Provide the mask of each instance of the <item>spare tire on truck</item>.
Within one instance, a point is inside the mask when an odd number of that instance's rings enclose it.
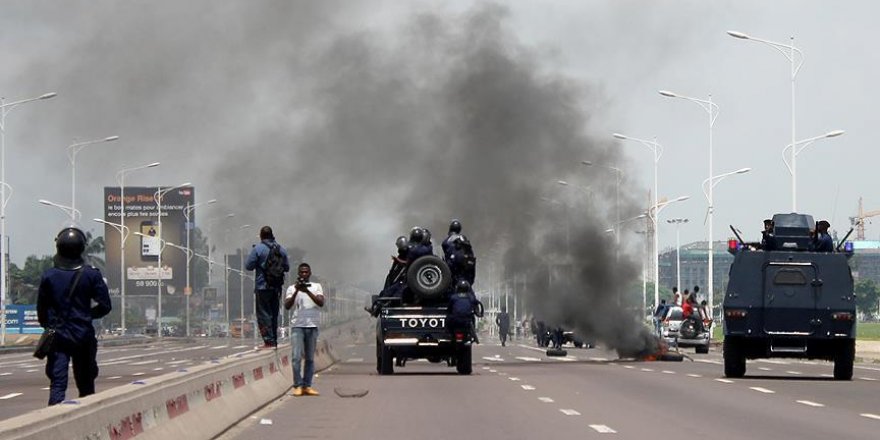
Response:
[[[410,264],[406,274],[407,284],[410,290],[414,295],[416,302],[435,301],[443,298],[446,293],[451,282],[451,271],[442,259],[433,255],[426,255],[418,258]]]

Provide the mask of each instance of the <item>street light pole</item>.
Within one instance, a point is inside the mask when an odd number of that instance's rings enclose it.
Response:
[[[87,146],[105,142],[111,142],[119,139],[119,136],[110,136],[105,138],[71,144],[67,147],[67,151],[71,166],[71,176],[72,180],[71,191],[72,192],[71,199],[71,208],[75,208],[75,194],[76,170],[75,172],[76,164],[76,154]]]
[[[649,216],[652,211],[653,213],[652,219],[654,226],[654,244],[655,248],[653,258],[654,256],[654,277],[655,281],[654,286],[654,303],[651,310],[655,310],[659,303],[659,259],[658,236],[659,231],[657,227],[658,223],[659,213],[666,207],[671,204],[689,199],[689,196],[681,196],[675,199],[661,203],[652,207],[648,212]]]
[[[671,219],[667,219],[667,223],[674,224],[676,225],[676,267],[677,281],[676,279],[677,286],[680,290],[682,287],[681,279],[680,258],[680,228],[681,224],[688,222],[690,220],[683,218],[675,218]]]
[[[796,159],[798,154],[815,141],[826,138],[836,137],[844,134],[844,130],[834,130],[819,136],[814,137],[795,142],[786,146],[782,152],[783,160],[792,177],[792,206],[793,212],[796,212],[796,187],[797,183],[796,166]],[[791,162],[786,161],[785,152],[790,148],[792,149],[791,158]]]
[[[785,44],[753,37],[744,33],[735,31],[727,31],[728,35],[740,39],[753,41],[767,45],[778,51],[790,62],[791,86],[791,141],[792,145],[796,144],[796,128],[795,81],[797,75],[805,60],[805,54],[794,46],[794,36],[789,37],[791,44]],[[794,193],[795,181],[795,174],[792,172],[792,187]],[[793,196],[792,212],[796,212],[796,202]],[[792,166],[795,162],[794,157],[794,152],[792,152]]]
[[[234,213],[228,213],[226,215],[209,219],[206,223],[207,224],[206,233],[206,239],[208,246],[207,263],[208,261],[208,284],[210,285],[212,282],[212,265],[215,264],[211,258],[212,249],[212,227],[214,223],[220,220],[227,219],[236,217]]]
[[[713,164],[713,128],[720,111],[719,106],[712,101],[712,95],[706,100],[680,95],[670,91],[660,90],[659,94],[666,97],[682,99],[699,105],[708,115],[709,152],[708,156],[709,158],[708,175],[710,179],[714,175]],[[708,201],[707,222],[708,264],[708,291],[710,311],[714,289],[714,220],[714,207],[713,186],[710,186],[706,196]],[[682,287],[679,279],[679,288],[683,288]]]
[[[654,201],[652,209],[659,206],[658,199],[658,164],[663,152],[663,147],[656,140],[650,141],[642,139],[630,137],[619,133],[614,133],[613,136],[618,139],[635,141],[650,149],[653,153],[654,157]],[[658,227],[657,218],[658,210],[651,215],[651,210],[647,211],[651,219],[654,227],[653,248],[652,256],[654,263],[655,269],[654,278],[654,293],[655,299],[653,308],[655,309],[659,301],[659,262],[658,258],[659,250]]]
[[[158,305],[157,309],[158,336],[161,340],[162,336],[162,280],[163,278],[161,260],[164,245],[160,245],[157,260],[157,301]],[[154,199],[156,202],[158,211],[157,220],[158,225],[157,232],[158,239],[162,242],[162,199],[168,192],[181,187],[190,186],[191,182],[187,182],[174,186],[163,190],[160,186],[154,194]]]
[[[190,240],[191,232],[193,225],[190,220],[190,214],[196,207],[213,204],[217,202],[216,198],[209,201],[192,205],[187,200],[187,205],[183,212],[184,214],[186,226],[186,251],[188,256],[186,263],[186,286],[184,290],[186,305],[186,336],[190,337],[190,297],[192,294],[192,287],[190,281],[191,260],[192,260]]]
[[[727,177],[737,174],[743,174],[751,171],[751,168],[744,168],[716,176],[711,176],[703,181],[702,186],[704,195],[707,199],[709,208],[707,213],[711,232],[712,214],[714,210],[713,199],[713,188],[722,180]],[[714,247],[712,240],[712,236],[710,234],[708,248],[708,303],[710,314],[713,314],[714,292],[714,267],[713,263]]]
[[[6,125],[6,117],[12,109],[18,105],[39,100],[49,99],[55,97],[55,92],[44,94],[38,97],[25,99],[4,103],[4,98],[0,97],[0,180],[3,184],[0,187],[0,230],[0,319],[0,345],[6,346],[6,314],[8,261],[7,257],[9,253],[8,248],[9,241],[6,232],[6,205],[11,197],[11,187],[7,182],[5,176],[6,162],[5,157],[6,145],[5,141]],[[10,192],[7,196],[7,188]]]
[[[125,294],[127,277],[125,265],[125,244],[129,234],[122,234],[120,244],[120,283],[121,327],[124,336],[127,330],[125,313],[126,309],[126,296]],[[117,179],[120,185],[120,224],[125,225],[125,199],[124,195],[125,179],[125,174],[135,171],[159,166],[161,162],[153,162],[153,163],[131,168],[124,168],[117,172]]]
[[[93,221],[113,227],[120,235],[120,241],[124,242],[127,238],[130,232],[130,229],[122,223],[113,223],[102,219],[94,218]],[[120,312],[121,316],[121,321],[122,335],[126,335],[125,328],[125,310],[124,289],[125,279],[123,278],[124,270],[122,268],[120,275],[120,286],[121,308]],[[120,266],[124,268],[124,258],[121,254],[120,259]]]
[[[66,215],[70,216],[73,222],[77,222],[77,218],[81,218],[81,212],[74,208],[67,206],[58,204],[41,198],[38,202],[44,205],[51,206],[55,207],[63,211]]]
[[[612,170],[616,174],[615,197],[616,224],[620,224],[621,220],[620,217],[620,204],[619,191],[623,173],[621,169],[617,167],[604,165],[598,165],[585,160],[580,163],[587,166],[595,166]],[[616,260],[619,261],[620,236],[619,232],[615,232],[616,238],[615,236],[616,245],[618,250]]]
[[[240,297],[240,321],[242,326],[240,339],[244,339],[244,281],[244,257],[243,259],[244,247],[239,248],[239,263]],[[246,224],[239,227],[239,231],[248,230],[251,226],[250,224]]]

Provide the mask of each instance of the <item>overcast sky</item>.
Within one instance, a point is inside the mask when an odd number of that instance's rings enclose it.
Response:
[[[203,219],[239,209],[240,223],[286,225],[332,217],[341,237],[358,233],[372,238],[351,244],[383,259],[370,269],[381,279],[394,237],[403,232],[402,213],[389,212],[381,203],[370,209],[312,212],[330,187],[335,194],[371,189],[350,186],[365,169],[321,170],[319,185],[279,188],[280,195],[223,195],[285,170],[282,158],[254,145],[286,138],[284,132],[307,132],[323,115],[300,102],[327,104],[327,94],[316,97],[318,88],[341,85],[324,80],[338,67],[321,50],[354,41],[386,48],[408,47],[418,16],[459,17],[488,2],[452,1],[207,2],[103,1],[5,1],[0,19],[0,95],[9,101],[55,91],[59,97],[14,108],[6,119],[6,180],[15,190],[6,212],[14,262],[21,264],[27,255],[54,253],[52,238],[64,221],[62,212],[36,203],[42,197],[65,205],[70,203],[70,169],[64,147],[74,142],[119,134],[117,143],[88,147],[77,156],[77,204],[86,219],[103,216],[102,190],[122,167],[162,161],[160,168],[129,175],[127,185],[155,186],[193,181],[198,199],[219,198],[222,205],[197,215]],[[613,141],[612,132],[659,141],[666,149],[659,163],[660,197],[692,197],[661,212],[660,247],[675,245],[674,229],[664,223],[674,216],[691,220],[680,229],[683,243],[707,239],[703,221],[707,206],[699,184],[708,177],[708,114],[693,103],[659,96],[661,88],[705,100],[710,94],[721,110],[714,129],[714,175],[749,166],[754,171],[724,180],[715,189],[715,240],[727,239],[732,223],[757,240],[762,218],[791,209],[791,182],[780,152],[791,140],[790,62],[766,45],[727,36],[728,29],[787,44],[791,35],[807,59],[796,80],[797,140],[839,129],[847,134],[815,143],[798,156],[798,209],[829,221],[844,234],[862,196],[867,210],[880,209],[880,194],[872,185],[878,154],[871,147],[880,59],[870,48],[876,39],[877,2],[777,1],[508,1],[501,21],[511,44],[530,54],[529,67],[582,92],[577,102],[586,116],[580,129],[587,137],[608,142],[602,149],[548,156],[558,163],[548,169],[568,169],[563,175],[547,175],[543,194],[566,200],[565,188],[551,183],[562,178],[586,186],[611,177],[599,169],[579,169],[580,160],[611,161],[625,171],[627,199],[646,202],[654,180],[651,152],[637,143]],[[347,248],[344,243],[322,253],[312,243],[340,240],[333,231],[297,230],[312,240],[289,237],[318,258],[328,262]],[[392,187],[412,185],[418,174],[381,171],[391,187],[377,189],[389,197],[397,196]],[[370,66],[408,67],[390,49],[386,56],[370,56]],[[294,141],[286,146],[293,155],[321,163],[322,151],[302,151]],[[354,44],[333,53],[351,60],[363,55]],[[345,173],[347,189],[334,187],[336,173]],[[867,238],[880,240],[880,228],[868,225]],[[448,213],[424,221],[435,224],[460,214]],[[259,213],[265,205],[284,205],[284,211]],[[372,154],[346,145],[351,157]],[[103,228],[86,221],[83,225],[101,235]],[[617,148],[621,153],[588,154]],[[412,82],[434,80],[428,74]],[[381,67],[368,71],[381,78]]]

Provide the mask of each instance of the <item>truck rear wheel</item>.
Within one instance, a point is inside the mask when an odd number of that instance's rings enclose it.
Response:
[[[389,375],[393,374],[393,352],[388,347],[383,344],[377,344],[377,370],[380,375]]]
[[[466,375],[470,375],[472,372],[472,347],[468,345],[460,348],[457,355],[456,364],[456,369],[459,374]]]
[[[855,354],[855,340],[849,340],[842,343],[834,357],[834,380],[851,380],[853,375],[853,366]]]
[[[740,378],[744,376],[746,371],[746,361],[745,354],[742,349],[740,342],[730,337],[724,339],[723,347],[724,367],[725,376],[729,378]]]

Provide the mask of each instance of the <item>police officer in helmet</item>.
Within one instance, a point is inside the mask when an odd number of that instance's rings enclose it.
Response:
[[[101,318],[111,312],[111,303],[107,286],[99,270],[87,264],[83,258],[86,245],[86,236],[80,227],[72,225],[61,230],[55,238],[57,252],[53,259],[53,267],[43,273],[39,288],[37,303],[37,312],[40,325],[45,328],[55,328],[56,334],[53,349],[48,355],[45,372],[50,381],[49,406],[64,402],[68,381],[68,367],[72,360],[74,379],[81,398],[95,393],[95,380],[98,374],[97,356],[97,342],[92,320]]]
[[[460,279],[455,284],[453,293],[451,294],[448,307],[447,327],[453,332],[457,329],[463,329],[468,331],[473,338],[475,343],[479,343],[474,326],[474,317],[478,312],[479,302],[468,280]]]
[[[429,239],[426,240],[427,234],[424,228],[416,226],[410,232],[409,248],[407,260],[410,263],[414,261],[418,258],[425,255],[433,255],[433,247],[430,243]]]

